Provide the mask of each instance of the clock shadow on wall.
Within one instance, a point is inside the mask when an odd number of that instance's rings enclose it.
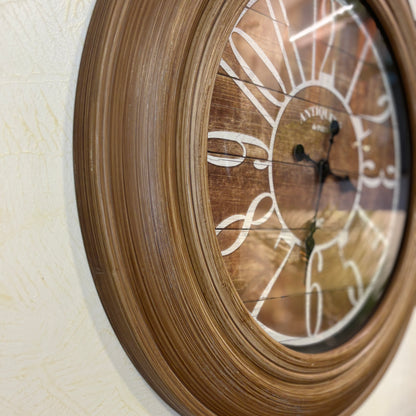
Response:
[[[74,125],[74,162],[78,207],[86,252],[99,295],[115,331],[134,365],[163,399],[181,414],[261,414],[348,414],[354,411],[370,392],[390,362],[413,308],[416,287],[412,274],[416,246],[414,216],[414,189],[410,168],[414,153],[414,73],[415,53],[405,47],[416,39],[407,1],[357,2],[309,0],[294,2],[274,0],[222,2],[224,1],[184,1],[97,2],[84,49],[78,86]]]

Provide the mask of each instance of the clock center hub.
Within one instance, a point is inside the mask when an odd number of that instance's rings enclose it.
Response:
[[[351,112],[338,94],[325,87],[313,85],[302,89],[289,99],[280,111],[273,146],[273,157],[269,173],[272,192],[275,196],[278,216],[284,228],[290,230],[297,239],[304,241],[309,236],[312,222],[316,228],[314,235],[314,244],[323,244],[337,237],[341,231],[347,228],[356,202],[359,185],[360,148],[350,116]]]

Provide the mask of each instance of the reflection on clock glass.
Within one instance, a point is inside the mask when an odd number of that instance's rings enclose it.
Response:
[[[218,241],[227,270],[242,301],[252,316],[269,335],[286,346],[310,352],[319,352],[337,347],[352,337],[372,315],[386,290],[402,241],[406,217],[410,169],[405,102],[395,62],[379,25],[364,2],[337,0],[254,0],[248,2],[235,25],[224,50],[216,78],[210,112],[207,161],[210,200]]]

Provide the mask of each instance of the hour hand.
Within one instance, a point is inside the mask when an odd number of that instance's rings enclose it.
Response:
[[[329,174],[329,175],[333,177],[334,179],[340,183],[340,188],[342,192],[348,192],[352,191],[356,192],[358,190],[357,189],[352,182],[349,175],[345,175],[343,176],[336,174],[332,171],[330,169]]]
[[[314,235],[317,230],[316,222],[315,218],[311,223],[309,227],[308,234],[306,238],[304,243],[306,262],[305,268],[304,283],[306,285],[308,269],[311,256],[313,251],[315,247],[315,240]]]
[[[293,156],[295,160],[295,161],[299,162],[304,161],[310,162],[317,166],[318,164],[318,162],[317,162],[312,159],[311,159],[309,155],[305,153],[304,146],[300,144],[297,144],[293,149]]]

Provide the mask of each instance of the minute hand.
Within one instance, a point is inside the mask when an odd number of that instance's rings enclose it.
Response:
[[[313,219],[310,226],[309,233],[305,240],[305,245],[307,264],[306,262],[305,277],[305,284],[306,282],[306,275],[309,263],[310,258],[315,246],[315,241],[314,236],[317,229],[317,217],[319,209],[322,193],[324,183],[328,175],[332,174],[329,164],[329,158],[332,148],[334,141],[335,136],[339,133],[340,129],[339,124],[336,120],[331,121],[330,129],[331,135],[329,141],[329,145],[326,159],[322,159],[316,164],[318,168],[318,177],[319,185],[317,197],[315,205],[315,210]]]

